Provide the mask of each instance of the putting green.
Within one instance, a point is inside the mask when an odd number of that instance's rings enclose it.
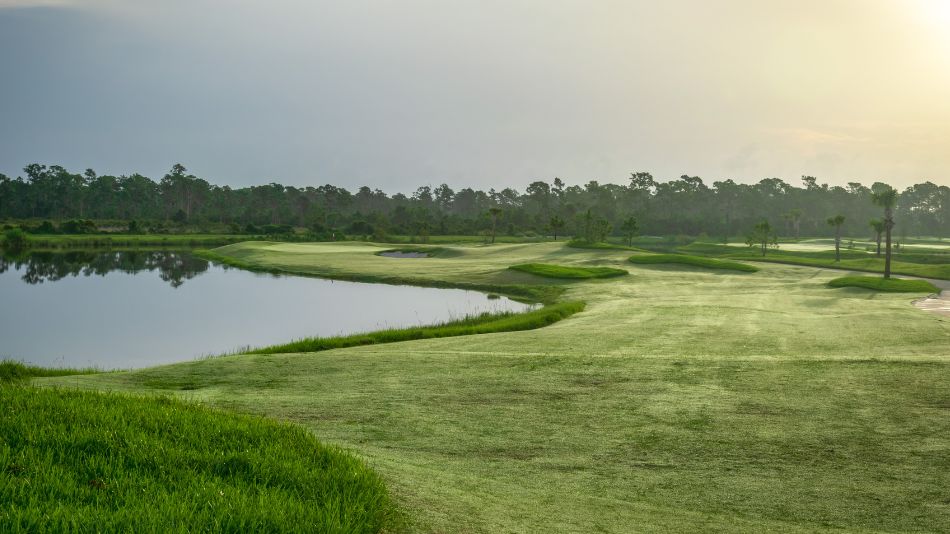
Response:
[[[764,263],[757,274],[644,268],[626,262],[628,251],[574,249],[555,243],[458,247],[458,256],[403,262],[373,255],[388,245],[243,243],[215,250],[249,264],[321,275],[357,275],[476,284],[536,284],[537,278],[505,268],[520,263],[619,267],[631,275],[612,279],[556,283],[567,289],[562,298],[586,300],[587,310],[541,330],[415,341],[306,354],[225,357],[125,373],[42,379],[38,383],[111,390],[175,394],[224,408],[297,422],[325,441],[352,449],[382,474],[418,531],[515,532],[745,531],[808,532],[824,530],[944,530],[950,523],[950,318],[918,310],[910,302],[924,295],[875,293],[857,289],[828,290],[826,283],[842,271]]]

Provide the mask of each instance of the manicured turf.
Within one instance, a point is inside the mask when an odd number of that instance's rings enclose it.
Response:
[[[855,287],[887,292],[904,292],[935,293],[939,292],[938,288],[928,281],[922,280],[903,279],[863,276],[848,276],[834,279],[828,282],[828,285],[835,288],[850,287]]]
[[[571,279],[583,279],[606,278],[629,275],[628,271],[621,269],[605,267],[585,267],[569,266],[535,263],[529,263],[510,266],[509,269],[548,278]]]
[[[672,264],[685,265],[709,269],[732,270],[744,272],[757,272],[759,269],[753,266],[736,262],[719,260],[711,258],[679,254],[644,254],[630,257],[629,261],[636,264],[647,265],[668,265]]]
[[[797,251],[769,250],[765,256],[747,250],[729,246],[704,243],[694,243],[677,249],[684,252],[748,261],[780,263],[816,267],[823,267],[846,270],[882,273],[884,268],[884,258],[866,252],[851,250],[842,250],[842,260],[836,263],[833,249],[813,252]],[[913,253],[895,254],[892,260],[892,272],[896,274],[950,280],[950,259],[943,260],[937,259],[940,263],[933,263],[936,259],[931,255]]]
[[[236,355],[131,372],[37,379],[39,384],[175,395],[240,412],[297,422],[322,440],[354,450],[382,475],[395,500],[406,509],[413,530],[421,532],[691,532],[943,531],[949,523],[950,451],[950,318],[916,309],[906,294],[827,290],[827,283],[842,272],[761,262],[758,276],[731,276],[700,269],[638,269],[635,276],[562,284],[564,301],[585,300],[585,311],[541,329],[353,347],[310,354]],[[630,251],[577,249],[553,243],[458,247],[459,256],[407,262],[373,255],[386,245],[244,243],[215,251],[264,270],[419,280],[431,284],[507,285],[521,283],[526,275],[506,269],[521,262],[625,267]]]
[[[534,329],[544,327],[566,318],[584,309],[584,303],[575,301],[549,305],[539,309],[523,313],[485,314],[436,325],[384,330],[346,336],[315,338],[308,338],[284,344],[255,349],[248,352],[255,354],[265,354],[315,352],[340,348],[415,340]]]
[[[253,532],[375,532],[398,525],[395,510],[380,478],[349,453],[320,444],[306,429],[259,418],[222,413],[179,401],[5,385],[0,387],[0,527],[5,532]]]

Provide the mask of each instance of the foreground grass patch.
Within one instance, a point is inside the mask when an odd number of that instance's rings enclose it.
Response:
[[[938,288],[928,281],[922,280],[898,279],[893,278],[887,279],[880,277],[858,276],[849,276],[834,279],[828,282],[828,285],[835,288],[848,287],[856,287],[887,292],[904,292],[935,293],[940,292]]]
[[[583,310],[585,306],[583,302],[566,302],[546,306],[540,309],[523,313],[485,314],[437,325],[385,330],[353,335],[333,337],[317,337],[304,339],[285,344],[250,350],[249,354],[271,354],[321,351],[348,347],[379,344],[422,339],[439,338],[478,334],[528,330],[539,328],[552,324]]]
[[[696,256],[677,254],[645,254],[630,257],[629,261],[636,264],[648,265],[663,264],[680,264],[711,269],[732,270],[744,272],[757,272],[759,269],[753,266],[741,263]]]
[[[304,429],[259,418],[231,415],[176,401],[6,385],[0,388],[0,522],[10,531],[108,531],[147,532],[170,531],[273,531],[376,532],[393,527],[396,516],[381,479],[359,460],[340,450],[322,445]]]
[[[510,266],[509,269],[550,278],[575,279],[583,279],[604,278],[622,276],[629,274],[627,270],[605,267],[585,267],[565,266],[550,264],[530,263]]]

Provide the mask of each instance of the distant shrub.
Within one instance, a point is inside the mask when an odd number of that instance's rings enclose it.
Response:
[[[12,251],[17,251],[26,248],[29,244],[29,237],[21,228],[12,228],[4,232],[4,247]]]
[[[62,222],[60,225],[60,232],[67,234],[88,234],[97,232],[97,228],[94,222],[86,219],[82,220],[76,219],[72,219]]]

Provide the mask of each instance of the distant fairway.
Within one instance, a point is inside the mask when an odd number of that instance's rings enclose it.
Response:
[[[593,281],[554,281],[563,301],[586,300],[586,310],[542,329],[354,347],[309,354],[238,355],[123,373],[37,379],[39,384],[177,395],[227,409],[295,422],[313,431],[322,442],[341,445],[358,453],[380,475],[417,532],[548,532],[717,531],[725,532],[944,531],[950,523],[950,416],[950,318],[916,309],[910,302],[925,295],[828,289],[827,282],[844,274],[842,270],[756,262],[757,273],[659,268],[629,264],[627,249],[576,249],[556,243],[449,246],[456,253],[412,261],[376,256],[392,246],[357,243],[307,244],[241,243],[214,251],[258,269],[366,279],[505,288],[541,283],[534,275],[507,269],[513,264],[595,265],[629,270],[629,276]]]

